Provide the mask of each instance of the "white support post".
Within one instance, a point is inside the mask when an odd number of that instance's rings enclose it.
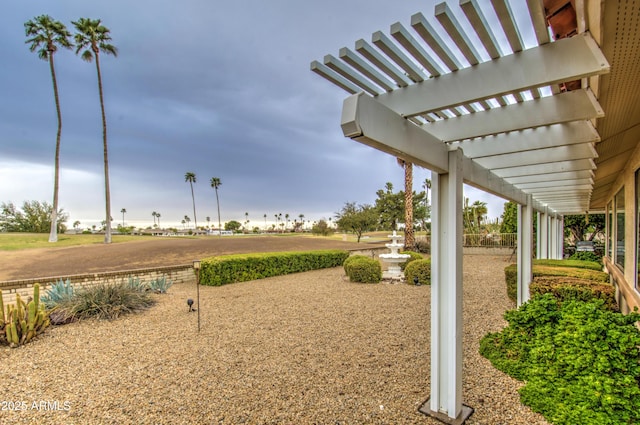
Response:
[[[564,257],[564,216],[559,216],[558,219],[558,232],[557,255],[556,259],[563,259]]]
[[[555,214],[550,217],[550,228],[549,232],[550,236],[550,259],[558,259],[558,220]]]
[[[536,257],[537,259],[541,259],[542,250],[541,247],[541,225],[542,213],[539,211],[537,211],[537,215],[536,244]]]
[[[419,410],[423,413],[441,419],[448,423],[462,423],[474,411],[470,408],[462,405],[462,340],[463,336],[462,303],[462,249],[463,157],[461,149],[449,152],[449,172],[445,174],[432,173],[432,197],[433,201],[432,224],[432,273],[431,296],[431,397]]]
[[[533,226],[532,222],[533,212],[531,195],[528,195],[528,203],[525,205],[518,205],[518,224],[517,247],[517,305],[519,306],[528,301],[530,297],[529,288],[532,278],[532,244]]]
[[[549,259],[549,228],[548,224],[549,222],[548,217],[549,217],[546,206],[544,210],[540,215],[540,218],[538,222],[538,228],[540,251],[540,256],[537,258],[544,259]]]

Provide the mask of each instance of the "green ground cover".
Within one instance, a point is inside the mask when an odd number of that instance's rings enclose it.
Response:
[[[74,235],[64,234],[58,235],[58,242],[49,244],[48,240],[49,234],[39,233],[0,233],[0,251],[11,251],[38,248],[67,247],[72,246],[96,244],[100,244],[104,243],[104,235],[100,234],[84,234]],[[115,235],[111,238],[113,243],[120,243],[150,237],[149,236]]]

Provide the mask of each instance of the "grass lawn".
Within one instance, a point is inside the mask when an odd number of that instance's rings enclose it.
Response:
[[[25,249],[40,248],[65,247],[72,246],[96,244],[102,244],[104,241],[104,235],[100,234],[81,234],[77,235],[59,234],[57,243],[48,243],[49,233],[0,233],[0,251],[12,251]],[[113,235],[112,240],[113,243],[127,242],[133,240],[139,240],[147,236]]]

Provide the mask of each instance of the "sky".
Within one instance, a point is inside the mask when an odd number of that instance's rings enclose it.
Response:
[[[112,216],[115,224],[122,223],[121,209],[126,209],[124,223],[144,228],[153,224],[152,211],[160,213],[162,226],[177,226],[186,214],[193,220],[191,192],[184,173],[195,172],[194,190],[198,225],[205,225],[207,216],[217,223],[216,198],[209,179],[218,176],[221,219],[244,222],[246,212],[251,224],[261,227],[279,213],[314,221],[334,217],[346,202],[373,204],[378,190],[390,181],[396,190],[403,189],[404,173],[394,157],[343,137],[340,127],[342,102],[349,94],[310,71],[310,63],[364,38],[369,41],[373,32],[381,30],[388,34],[389,26],[399,20],[408,27],[411,15],[420,11],[435,27],[434,0],[306,0],[246,0],[228,1],[190,0],[161,2],[148,0],[99,2],[82,0],[5,0],[0,24],[0,202],[19,204],[29,200],[52,202],[56,118],[49,64],[28,50],[23,23],[45,13],[75,30],[71,22],[81,17],[99,19],[111,30],[112,42],[118,49],[118,57],[100,55],[107,118]],[[68,226],[79,220],[83,229],[100,223],[105,217],[102,131],[95,64],[82,61],[73,50],[61,50],[54,56],[63,122],[61,145],[59,206],[69,214]],[[464,196],[487,203],[491,219],[502,215],[504,200],[466,186]],[[419,191],[431,172],[414,167],[414,190]]]

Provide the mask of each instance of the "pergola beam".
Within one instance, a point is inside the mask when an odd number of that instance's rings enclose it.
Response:
[[[592,92],[588,90],[576,90],[503,107],[461,116],[455,120],[443,120],[425,124],[427,131],[444,141],[453,141],[485,136],[493,134],[573,121],[580,121],[603,117],[604,113]]]
[[[398,90],[378,96],[380,102],[404,116],[420,115],[428,112],[445,109],[459,105],[496,97],[514,92],[560,83],[594,75],[598,75],[608,72],[609,64],[593,39],[586,33],[577,36],[525,50],[519,54],[506,56],[468,68],[423,81],[412,86],[412,90]]]

